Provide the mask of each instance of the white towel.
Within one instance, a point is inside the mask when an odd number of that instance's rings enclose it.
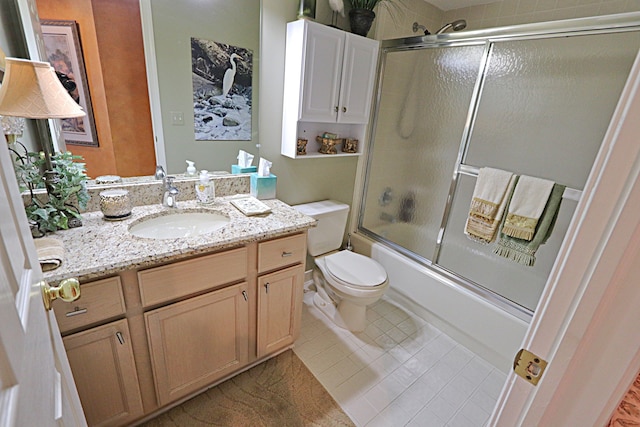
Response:
[[[529,241],[533,238],[540,217],[544,210],[554,185],[553,181],[527,176],[521,176],[518,181],[512,198],[508,208],[508,213],[501,232],[512,237]]]
[[[468,218],[465,227],[465,232],[472,240],[484,243],[490,243],[495,237],[496,231],[504,213],[507,197],[513,188],[514,176],[511,172],[490,168],[480,168],[473,194]]]

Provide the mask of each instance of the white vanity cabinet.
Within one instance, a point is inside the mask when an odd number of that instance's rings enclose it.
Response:
[[[348,137],[363,138],[365,125],[369,119],[380,42],[307,20],[299,20],[287,24],[287,43],[286,47],[282,154],[296,159],[296,142],[298,137],[306,137],[309,141],[307,148],[314,153],[316,127],[305,125],[310,123],[321,124],[319,128]]]

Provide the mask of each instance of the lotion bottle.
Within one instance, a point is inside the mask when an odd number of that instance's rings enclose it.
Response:
[[[208,205],[213,203],[215,198],[215,194],[214,183],[210,181],[209,175],[207,170],[201,170],[200,172],[199,181],[195,185],[196,198],[197,202],[204,205]]]
[[[196,174],[196,170],[194,162],[189,160],[186,160],[186,162],[188,166],[186,170],[187,177],[188,176],[195,176]]]

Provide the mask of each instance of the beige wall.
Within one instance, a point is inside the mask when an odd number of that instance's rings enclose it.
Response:
[[[629,12],[640,11],[640,1],[636,0],[506,0],[498,2],[444,12],[442,24],[458,19],[467,19],[468,29],[477,29],[490,27],[511,25],[602,15]]]
[[[239,0],[220,2],[196,0],[153,0],[151,4],[162,113],[162,121],[168,173],[183,173],[187,166],[185,159],[195,161],[197,169],[230,171],[231,165],[235,163],[239,149],[256,154],[256,144],[264,138],[258,133],[258,117],[261,112],[254,107],[259,104],[260,38],[260,6],[257,0]],[[190,41],[191,37],[201,38],[253,50],[253,102],[254,108],[252,118],[252,141],[195,141]],[[172,125],[171,112],[183,112],[185,125]],[[266,56],[267,62],[272,61]],[[271,108],[269,103],[265,108]]]
[[[272,172],[278,176],[277,189],[277,197],[287,203],[295,204],[331,198],[350,204],[353,196],[357,159],[353,157],[302,159],[295,160],[280,155],[283,96],[286,23],[295,20],[299,0],[263,0],[261,54],[260,133],[260,155],[273,162]],[[318,1],[317,16],[324,14],[326,6],[322,1]],[[286,100],[294,103],[298,100]],[[330,22],[330,12],[327,16]]]

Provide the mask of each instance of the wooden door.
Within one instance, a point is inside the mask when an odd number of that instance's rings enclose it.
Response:
[[[299,265],[259,277],[258,282],[258,314],[257,353],[259,358],[291,345],[299,335],[301,319],[303,285],[304,281],[304,265]]]
[[[89,426],[111,426],[122,425],[143,415],[143,408],[138,379],[127,321],[124,319],[67,336],[63,340],[87,420]]]
[[[248,363],[249,330],[247,282],[231,286],[145,313],[146,324],[157,396],[162,406],[178,398],[197,391],[240,368]]]

